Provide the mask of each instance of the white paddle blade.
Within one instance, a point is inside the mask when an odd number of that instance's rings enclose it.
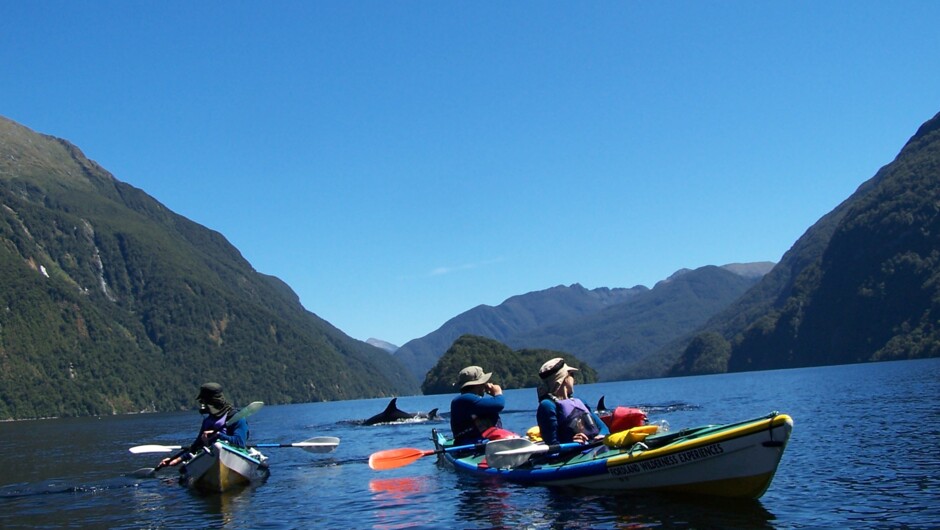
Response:
[[[500,456],[526,455],[530,455],[549,451],[549,446],[543,445],[535,445],[530,447],[523,447],[512,449],[507,449],[498,451],[493,455]]]
[[[312,443],[329,444],[338,445],[340,442],[340,438],[336,437],[324,436],[316,437],[305,440],[301,443]]]
[[[149,478],[155,476],[156,468],[142,468],[137,470],[129,475],[135,478]]]
[[[264,403],[260,401],[255,401],[242,408],[226,422],[227,427],[233,425],[240,420],[250,416],[259,410],[264,406]]]
[[[170,446],[153,444],[151,445],[143,445],[130,448],[129,451],[134,454],[153,453],[167,453],[182,449],[182,446]]]
[[[312,453],[326,453],[333,452],[336,448],[338,444],[330,443],[313,443],[301,442],[299,443],[292,444],[292,447],[298,447]]]
[[[340,443],[340,439],[336,437],[317,437],[306,440],[302,442],[292,444],[293,447],[299,447],[311,453],[326,453],[333,452]]]
[[[300,447],[309,452],[314,453],[326,453],[333,452],[340,443],[340,439],[336,437],[316,437],[297,443],[291,445],[295,447]]]
[[[494,468],[512,468],[517,467],[528,461],[531,455],[539,451],[537,445],[524,438],[506,438],[508,439],[495,440],[489,441],[486,445],[486,461],[488,466]],[[509,451],[517,451],[511,454],[502,454]]]

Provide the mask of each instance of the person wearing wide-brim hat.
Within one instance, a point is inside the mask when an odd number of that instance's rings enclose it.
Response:
[[[539,390],[540,402],[537,411],[537,420],[541,437],[545,443],[550,445],[560,443],[579,442],[583,443],[610,433],[604,422],[579,399],[574,397],[574,378],[572,374],[580,370],[566,364],[563,358],[554,358],[544,363],[539,370],[541,382]]]
[[[492,372],[486,373],[480,366],[468,366],[461,370],[458,375],[457,385],[461,393],[451,401],[451,426],[454,438],[454,445],[462,445],[473,444],[484,439],[484,432],[495,427],[500,429],[501,425],[499,414],[505,406],[505,400],[500,386],[490,382]]]
[[[236,447],[246,448],[249,434],[248,422],[243,418],[230,425],[225,424],[234,412],[234,408],[224,395],[223,388],[219,383],[210,382],[202,385],[196,397],[200,413],[206,415],[201,425],[199,433],[194,441],[187,450],[173,457],[167,458],[160,462],[160,467],[169,466],[174,466],[188,459],[187,457],[204,447],[208,447],[216,441],[222,441]]]

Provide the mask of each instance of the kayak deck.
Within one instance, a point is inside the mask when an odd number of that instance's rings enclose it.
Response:
[[[245,449],[232,446],[222,442],[218,442],[200,451],[180,469],[181,475],[180,480],[183,485],[204,492],[224,492],[234,488],[267,479],[269,471],[265,456],[255,449]]]

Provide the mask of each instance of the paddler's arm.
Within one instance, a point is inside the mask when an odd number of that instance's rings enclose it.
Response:
[[[191,455],[192,447],[183,447],[182,450],[175,455],[171,457],[164,458],[159,465],[160,468],[170,466],[175,466],[188,459]]]
[[[474,404],[474,413],[478,416],[487,416],[498,417],[499,413],[505,408],[505,397],[503,396],[501,386],[487,382],[485,389],[485,395],[476,400]]]
[[[233,431],[231,435],[227,434],[223,431],[218,433],[217,439],[226,442],[230,445],[238,447],[246,447],[249,431],[247,422],[245,419],[241,419],[232,426]]]
[[[537,422],[543,442],[548,445],[551,445],[560,443],[557,435],[558,429],[557,412],[557,408],[554,402],[548,399],[540,401],[537,411]]]

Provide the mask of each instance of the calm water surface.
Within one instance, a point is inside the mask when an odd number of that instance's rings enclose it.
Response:
[[[298,442],[314,436],[337,436],[343,440],[336,452],[318,456],[295,448],[268,449],[272,473],[267,483],[222,495],[200,495],[179,487],[172,469],[151,480],[129,476],[136,469],[155,466],[160,455],[133,455],[126,449],[139,444],[186,444],[193,438],[200,419],[196,412],[2,423],[0,427],[0,527],[7,528],[424,528],[935,528],[940,526],[940,399],[940,359],[584,385],[575,390],[590,405],[604,395],[607,404],[646,407],[652,420],[667,420],[673,429],[742,420],[778,410],[793,416],[796,426],[773,483],[761,500],[744,502],[664,495],[605,495],[483,482],[438,467],[432,456],[395,470],[374,472],[365,463],[371,452],[398,447],[431,448],[429,437],[432,427],[448,429],[447,420],[364,427],[355,423],[384,409],[387,399],[266,407],[251,418],[252,442]],[[535,390],[508,390],[504,426],[521,433],[535,423]],[[408,411],[448,410],[451,396],[400,397],[399,408]]]

